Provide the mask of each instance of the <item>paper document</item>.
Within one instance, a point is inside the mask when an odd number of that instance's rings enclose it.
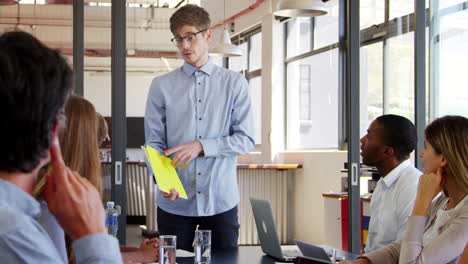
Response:
[[[170,190],[174,188],[179,194],[180,198],[188,199],[187,194],[182,184],[174,166],[171,164],[172,160],[168,157],[161,154],[155,149],[148,145],[145,147],[141,147],[145,154],[147,159],[150,164],[159,189],[170,194]]]

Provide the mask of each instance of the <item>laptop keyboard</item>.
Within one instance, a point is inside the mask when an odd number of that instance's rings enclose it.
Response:
[[[282,249],[283,256],[288,257],[293,257],[302,256],[301,252],[297,249]]]

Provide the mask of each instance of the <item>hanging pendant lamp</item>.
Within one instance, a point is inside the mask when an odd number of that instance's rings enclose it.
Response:
[[[226,29],[226,21],[223,21],[224,27],[223,33],[222,34],[220,43],[210,50],[209,54],[212,56],[233,57],[243,56],[241,49],[235,45],[234,46],[231,42],[230,35],[228,29]],[[224,19],[226,19],[226,1],[224,0],[223,5]]]
[[[327,11],[322,1],[323,0],[276,0],[273,9],[273,14],[277,16],[286,17],[308,17],[319,16],[327,14]]]
[[[232,44],[231,42],[230,35],[227,29],[224,29],[223,32],[221,39],[221,42],[212,49],[209,53],[213,56],[233,57],[242,56],[242,50],[237,46]]]

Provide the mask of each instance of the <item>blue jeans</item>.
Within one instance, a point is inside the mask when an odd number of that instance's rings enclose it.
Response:
[[[238,246],[239,223],[238,222],[238,210],[236,205],[234,208],[223,213],[211,216],[197,217],[191,217],[175,215],[167,212],[158,207],[157,210],[157,216],[158,230],[161,235],[177,235],[177,248],[189,251],[193,251],[194,232],[198,224],[200,229],[207,230],[211,230],[212,232],[211,244],[213,249],[233,248]]]

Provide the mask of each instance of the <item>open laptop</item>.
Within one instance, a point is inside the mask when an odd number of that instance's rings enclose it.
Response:
[[[319,263],[335,263],[335,261],[344,260],[353,260],[360,256],[359,255],[344,251],[335,248],[335,260],[333,260],[333,248],[326,246],[318,246],[308,243],[302,241],[296,240],[296,244],[299,248],[302,254],[309,259],[311,259]]]
[[[274,220],[272,207],[270,201],[254,198],[250,198],[251,204],[261,246],[263,252],[268,255],[283,261],[294,261],[297,256],[302,256],[302,255],[296,245],[290,246],[281,246],[279,240],[278,235],[276,231],[276,226]]]

